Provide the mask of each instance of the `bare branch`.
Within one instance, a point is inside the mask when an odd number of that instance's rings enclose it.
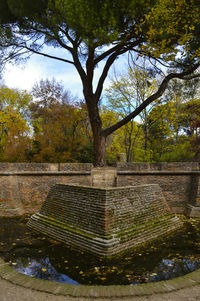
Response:
[[[94,61],[94,65],[96,65],[101,61],[113,53],[117,51],[123,47],[122,45],[117,45],[113,47],[103,53],[97,57]]]
[[[47,53],[40,52],[31,48],[27,46],[24,46],[22,47],[36,54],[46,57],[61,61],[69,63],[74,65],[74,62],[66,59],[50,55],[51,54],[45,54]]]
[[[200,65],[200,63],[197,63],[186,71],[179,73],[171,73],[164,78],[157,91],[149,97],[138,107],[131,113],[123,119],[112,126],[102,131],[102,135],[106,137],[118,129],[122,126],[126,124],[132,119],[139,115],[147,106],[155,100],[162,96],[168,85],[169,81],[175,78],[181,79],[183,80],[188,79],[188,75],[192,74],[195,70],[197,70]],[[192,78],[197,77],[197,75],[195,75],[190,77]],[[200,78],[200,73],[199,76]]]
[[[200,76],[200,74],[195,74],[195,75],[188,77],[188,76],[183,78],[183,80],[191,80],[195,78],[199,78]]]
[[[106,78],[109,70],[112,65],[118,56],[125,53],[129,50],[130,50],[141,42],[137,41],[135,41],[126,46],[118,45],[118,47],[116,51],[111,55],[109,57],[104,67],[103,71],[99,80],[95,94],[96,99],[99,99],[103,89],[103,85]]]

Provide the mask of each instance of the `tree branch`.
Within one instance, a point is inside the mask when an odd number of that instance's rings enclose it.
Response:
[[[164,78],[157,91],[149,97],[138,107],[131,113],[120,121],[115,124],[109,128],[106,129],[102,131],[102,135],[106,137],[121,127],[126,124],[132,119],[139,115],[147,106],[155,100],[162,96],[165,91],[170,80],[175,79],[173,78],[183,79],[181,80],[191,79],[196,77],[200,77],[200,73],[199,75],[195,74],[195,75],[188,78],[187,76],[191,74],[196,70],[197,70],[200,65],[200,63],[197,63],[186,71],[179,73],[171,73]]]
[[[62,41],[59,36],[58,32],[57,32],[52,28],[49,29],[53,32],[54,36],[47,32],[40,29],[36,28],[33,26],[30,28],[36,32],[36,33],[38,32],[43,35],[46,36],[47,36],[52,39],[56,39],[57,42],[64,48],[71,52],[73,48],[68,46],[64,43]],[[58,29],[61,31],[61,28]],[[63,30],[62,31],[63,33]]]
[[[76,68],[79,74],[83,84],[83,86],[84,88],[87,83],[87,78],[86,73],[83,68],[80,62],[78,55],[78,51],[77,46],[75,49],[75,46],[72,52],[73,59],[74,61],[74,65]]]
[[[108,56],[112,54],[112,53],[117,51],[117,50],[121,49],[122,46],[121,45],[117,45],[113,47],[106,51],[102,54],[97,57],[94,61],[94,65],[98,65],[97,64]]]
[[[41,52],[38,51],[31,48],[27,46],[24,46],[22,47],[28,50],[29,50],[29,51],[42,56],[50,58],[61,61],[75,65],[74,64],[74,62],[63,58],[61,58],[54,56]]]
[[[138,45],[142,42],[142,40],[138,40],[125,45],[117,45],[116,47],[116,51],[109,56],[111,57],[108,58],[103,70],[103,71],[99,80],[95,94],[96,99],[99,99],[101,95],[103,89],[103,85],[106,78],[109,70],[111,66],[114,62],[117,57],[118,56],[125,53]],[[103,55],[102,56],[103,58]]]

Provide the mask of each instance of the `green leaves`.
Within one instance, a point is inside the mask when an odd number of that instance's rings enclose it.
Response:
[[[130,29],[130,28],[135,22],[131,21],[135,18],[138,18],[138,13],[141,14],[145,10],[147,6],[140,5],[140,11],[139,8],[139,4],[144,1],[130,1],[124,0],[120,1],[100,0],[95,0],[91,1],[87,0],[56,0],[50,2],[50,6],[51,10],[54,7],[58,12],[62,14],[63,20],[69,28],[71,28],[77,35],[82,37],[86,42],[86,40],[90,43],[97,43],[98,45],[109,44],[109,43],[120,39],[120,35],[126,30]]]
[[[189,56],[193,55],[193,58],[199,56],[199,51],[200,45],[196,35],[200,35],[198,30],[200,23],[199,17],[200,11],[200,7],[199,2],[195,1],[191,1],[179,0],[175,1],[167,0],[158,0],[147,15],[145,22],[148,28],[147,36],[148,36],[148,47],[151,52],[157,57],[164,53],[166,59],[169,60],[173,59],[180,49],[180,45],[182,48],[182,55]]]

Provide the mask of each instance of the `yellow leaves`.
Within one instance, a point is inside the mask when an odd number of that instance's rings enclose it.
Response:
[[[2,158],[7,161],[11,160],[15,162],[16,158],[21,161],[24,160],[22,148],[27,148],[27,143],[30,138],[28,136],[30,129],[25,118],[26,112],[28,110],[28,106],[31,99],[31,96],[24,91],[19,91],[7,88],[0,87],[0,124],[1,146],[2,150],[3,148],[3,153]]]
[[[83,277],[85,277],[85,273],[82,271],[80,271],[79,274]]]
[[[42,269],[40,270],[44,272],[48,270],[46,268],[42,268]]]
[[[172,55],[178,42],[180,46],[181,45],[187,45],[187,53],[191,48],[191,42],[194,38],[193,33],[200,25],[199,12],[199,6],[185,1],[185,0],[172,1],[170,0],[159,0],[151,10],[145,17],[145,22],[147,27],[149,28],[147,34],[149,43],[146,46],[146,51],[150,50],[149,51],[153,54],[158,57],[162,54],[166,54],[166,59],[170,59],[170,57],[167,58],[168,54]]]

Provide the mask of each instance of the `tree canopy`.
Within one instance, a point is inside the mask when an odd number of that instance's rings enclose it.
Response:
[[[30,95],[25,91],[10,89],[4,86],[0,86],[0,160],[4,162],[92,162],[92,134],[85,104],[74,97],[59,83],[53,80],[42,80],[34,85]],[[196,84],[193,92],[193,85],[189,87],[182,82],[173,80],[168,89],[159,102],[150,106],[150,110],[146,110],[146,116],[139,121],[131,121],[124,126],[120,128],[107,138],[106,153],[106,164],[115,164],[120,158],[129,162],[194,161],[200,159],[199,141],[200,137],[200,110],[199,91]],[[109,127],[120,120],[127,112],[117,110],[112,100],[108,97],[106,106],[100,107],[100,114],[104,129]],[[124,80],[130,81],[129,74],[124,74],[122,82],[118,79],[117,86],[110,85],[108,96],[112,94],[113,89],[120,89],[121,84],[123,94],[118,96],[119,102],[123,107],[124,97],[134,96],[134,91],[124,90]],[[136,72],[135,76],[138,83],[143,83]],[[133,73],[130,80],[134,80]]]
[[[199,68],[200,46],[200,17],[200,3],[196,0],[120,0],[38,0],[33,1],[25,0],[2,0],[0,4],[0,17],[1,31],[0,46],[2,50],[2,61],[19,58],[34,53],[74,65],[81,79],[93,135],[95,165],[101,166],[105,164],[105,145],[107,136],[117,130],[139,114],[153,101],[163,94],[170,80],[177,78],[187,80],[200,75],[194,72]],[[119,56],[128,52],[134,52],[139,56],[147,57],[158,72],[163,71],[157,67],[164,65],[172,68],[169,74],[162,77],[158,89],[129,114],[107,128],[103,128],[99,110],[99,102],[102,94],[104,82],[112,65]],[[51,45],[55,47],[60,47],[66,50],[66,56],[62,57],[49,54],[43,45]],[[94,84],[94,72],[100,61],[104,64],[96,86]]]

